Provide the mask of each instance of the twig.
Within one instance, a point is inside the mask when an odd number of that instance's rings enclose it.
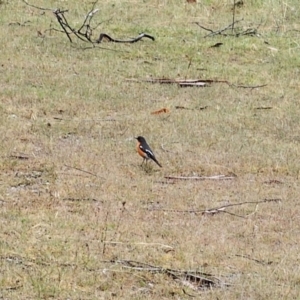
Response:
[[[25,0],[20,0],[23,2],[27,5],[31,7],[36,8],[40,10],[48,11],[52,11],[55,9],[48,8],[44,8],[33,5],[29,3]]]
[[[201,24],[198,23],[200,22],[193,22],[201,28],[207,31],[211,31],[209,32],[214,33],[214,31],[201,25]]]
[[[216,31],[211,30],[211,29],[206,28],[203,26],[198,23],[200,22],[193,22],[201,28],[205,30],[211,32],[203,37],[205,38],[211,36],[217,35],[221,35],[222,33],[230,28],[232,28],[234,24],[238,23],[244,20],[242,18],[241,20],[237,20],[233,22],[224,28]],[[225,35],[226,37],[226,34],[222,34]],[[241,35],[240,33],[239,35]]]
[[[163,248],[167,248],[173,250],[174,250],[174,247],[167,245],[159,243],[153,243],[137,242],[125,242],[109,241],[103,241],[103,243],[115,245],[133,245],[150,246],[158,246]]]
[[[192,284],[196,285],[197,289],[206,288],[217,287],[215,286],[229,285],[220,281],[222,280],[211,274],[203,272],[198,271],[194,271],[182,270],[166,268],[155,266],[141,262],[129,260],[112,260],[111,263],[121,264],[125,268],[138,271],[144,271],[154,273],[160,273],[165,274],[174,279],[183,281],[187,281]]]
[[[187,210],[181,210],[169,209],[151,208],[147,208],[147,210],[154,211],[172,212],[177,213],[192,213],[197,214],[201,213],[202,215],[206,214],[210,214],[213,215],[219,213],[225,213],[238,217],[243,218],[247,218],[251,214],[244,216],[239,215],[229,212],[225,210],[226,208],[236,206],[240,206],[246,204],[257,204],[269,202],[278,202],[282,200],[280,199],[263,199],[265,200],[257,201],[250,201],[238,203],[229,204],[214,208],[203,210],[193,210],[195,209]]]
[[[238,37],[242,35],[257,35],[257,31],[261,24],[258,25],[257,28],[249,28],[241,32],[234,33],[234,25],[242,21],[243,21],[243,19],[239,20],[235,20],[235,9],[234,7],[233,18],[233,22],[224,28],[216,31],[214,31],[199,24],[199,22],[192,22],[197,25],[201,28],[205,30],[210,32],[210,33],[204,36],[204,38],[214,36],[214,35],[233,36]],[[232,32],[233,33],[229,34],[224,33],[225,31],[230,29],[231,28]]]
[[[223,29],[221,29],[212,33],[208,34],[209,35],[204,36],[204,38],[209,36],[218,35],[229,29],[229,28],[234,26],[234,24],[238,23],[244,20],[242,19],[240,20],[235,21],[231,24],[230,24]]]
[[[244,88],[249,88],[251,89],[263,87],[267,85],[268,84],[254,86],[238,85],[232,84],[226,80],[201,79],[182,79],[160,78],[138,79],[132,78],[127,78],[126,81],[139,82],[159,83],[162,84],[176,84],[181,87],[193,87],[191,86],[202,87],[209,86],[209,84],[216,83],[223,83],[227,84],[231,87]],[[180,109],[184,109],[184,107],[182,106],[178,106],[175,108]],[[206,107],[202,108],[205,109]]]
[[[90,41],[91,41],[90,37],[92,33],[91,26],[90,28],[90,23],[93,17],[99,10],[100,9],[95,9],[95,5],[97,4],[98,0],[93,3],[92,8],[88,14],[87,14],[85,19],[81,27],[79,28],[78,33],[82,34]],[[86,28],[86,29],[85,33],[82,33],[81,31],[85,26]],[[88,20],[88,24],[86,24],[87,22]]]
[[[28,160],[30,158],[29,155],[25,154],[21,154],[17,155],[10,155],[9,157],[22,160]]]
[[[30,23],[32,21],[27,20],[29,21],[22,22],[24,23],[16,22],[12,22],[8,24],[9,26],[14,25],[22,26],[26,26],[26,23]]]
[[[241,255],[237,254],[234,256],[238,257],[245,258],[256,262],[263,265],[269,265],[273,263],[273,261],[269,261],[265,262],[265,261],[252,258],[248,255]]]
[[[99,37],[96,41],[96,43],[101,43],[104,39],[109,42],[120,43],[134,43],[142,39],[143,38],[148,38],[154,41],[155,41],[155,39],[154,37],[144,33],[142,33],[138,36],[135,38],[127,40],[124,40],[114,39],[108,35],[104,33],[101,33]]]
[[[65,12],[67,11],[60,11],[60,9],[58,9],[53,12],[57,19],[57,20],[65,33],[67,36],[70,42],[72,43],[72,40],[69,33],[68,32],[65,27],[69,27],[68,24],[63,21],[63,17],[65,20],[64,13]]]
[[[185,180],[229,180],[234,179],[237,177],[235,176],[217,175],[213,176],[165,176],[166,179],[170,179]]]
[[[101,33],[98,39],[95,41],[92,40],[93,31],[103,22],[98,23],[96,26],[92,27],[91,24],[94,15],[100,10],[95,7],[99,0],[97,0],[92,3],[92,8],[87,14],[84,19],[82,24],[79,27],[79,29],[72,27],[65,16],[65,14],[69,10],[62,10],[59,8],[55,9],[43,8],[30,4],[25,0],[21,0],[27,5],[33,7],[37,9],[42,10],[52,11],[56,18],[62,30],[61,31],[54,28],[50,29],[60,32],[65,33],[70,43],[74,43],[73,42],[71,35],[75,35],[79,40],[92,44],[94,49],[95,44],[99,44],[104,38],[111,42],[122,43],[134,43],[144,38],[148,38],[154,41],[155,40],[153,36],[143,33],[136,38],[124,41],[111,38],[110,36],[104,33]],[[106,50],[112,50],[107,48],[97,47]]]
[[[235,12],[236,6],[235,0],[234,0],[233,11],[232,26],[232,35],[234,31],[235,16]]]
[[[73,202],[77,201],[75,202],[80,201],[92,201],[96,202],[100,201],[94,198],[77,198],[67,197],[69,198],[64,198],[61,200],[68,201],[75,201]]]
[[[219,207],[206,210],[206,211],[215,210],[219,210],[229,207],[238,206],[246,204],[257,204],[269,202],[278,202],[282,201],[281,199],[277,198],[275,199],[266,199],[259,201],[249,201],[237,203],[230,204],[224,205]]]
[[[238,85],[231,84],[231,86],[239,88],[247,88],[252,89],[259,88],[267,86],[267,84],[252,86]]]
[[[91,172],[87,171],[84,170],[76,167],[74,167],[64,164],[66,167],[78,170],[79,171],[89,174],[93,176],[98,177],[97,175]]]
[[[254,109],[261,110],[266,110],[273,109],[273,107],[257,107]]]
[[[191,87],[189,86],[204,87],[209,85],[207,84],[216,83],[225,83],[229,85],[231,84],[228,81],[224,80],[201,79],[180,79],[160,78],[151,78],[149,79],[126,79],[126,81],[143,82],[155,83],[166,84],[176,84],[180,86],[181,87]]]

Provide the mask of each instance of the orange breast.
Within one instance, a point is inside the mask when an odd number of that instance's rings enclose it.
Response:
[[[148,158],[148,157],[145,152],[142,151],[139,146],[140,146],[140,143],[138,143],[136,147],[136,150],[140,156],[144,158]]]

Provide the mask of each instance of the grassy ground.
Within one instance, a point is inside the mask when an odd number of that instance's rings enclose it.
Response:
[[[0,88],[0,203],[1,207],[0,256],[0,299],[188,299],[193,296],[205,299],[299,299],[300,290],[299,249],[300,214],[298,177],[300,172],[299,121],[299,81],[300,59],[299,55],[300,13],[298,1],[245,1],[236,11],[237,26],[241,32],[257,28],[258,35],[236,37],[220,35],[204,38],[208,33],[193,22],[214,30],[223,29],[232,22],[232,1],[200,1],[193,5],[179,0],[159,1],[102,1],[95,6],[101,9],[94,17],[95,22],[103,22],[94,35],[104,32],[116,38],[136,37],[141,31],[153,35],[155,42],[146,39],[134,44],[100,44],[107,49],[82,49],[88,45],[75,40],[71,45],[65,35],[48,28],[60,28],[52,13],[31,7],[20,1],[1,1],[0,32]],[[92,5],[89,1],[36,1],[30,3],[40,7],[68,9],[67,18],[72,25],[79,26]],[[180,88],[174,85],[163,85],[130,81],[126,79],[144,79],[148,77],[225,80],[232,84],[214,83],[205,88]],[[142,160],[135,152],[136,135],[144,135],[164,168],[149,163],[149,167],[140,167]],[[180,271],[191,270],[211,275],[216,284],[206,289],[203,282],[192,280],[187,276],[170,276],[167,268]],[[235,177],[230,180],[167,180],[165,176],[212,176],[221,174]],[[203,210],[235,203],[245,203],[225,208],[227,213],[201,214]],[[167,107],[170,113],[157,115],[150,113]],[[142,263],[162,268],[154,272]],[[209,48],[219,42],[224,43],[220,48]],[[127,262],[136,261],[137,270]],[[243,88],[238,86],[262,86],[257,88]],[[267,199],[278,200],[251,204]],[[176,109],[177,105],[187,109]]]

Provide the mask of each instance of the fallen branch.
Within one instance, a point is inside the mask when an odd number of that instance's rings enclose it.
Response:
[[[45,8],[36,6],[29,3],[25,0],[21,0],[28,6],[33,7],[40,10],[47,11],[52,11],[57,21],[61,28],[61,30],[50,28],[52,30],[64,33],[67,37],[70,43],[73,43],[73,36],[80,40],[92,44],[94,48],[96,44],[101,43],[103,39],[110,42],[121,43],[134,43],[144,38],[148,38],[154,41],[155,40],[153,36],[143,33],[137,37],[132,39],[127,40],[123,40],[115,39],[104,33],[100,34],[98,39],[94,40],[93,39],[95,29],[97,29],[102,22],[92,26],[92,21],[95,14],[100,10],[95,7],[99,0],[97,0],[92,3],[92,8],[86,15],[82,23],[78,29],[70,25],[66,16],[65,15],[69,10],[63,10],[59,8],[55,9]],[[105,50],[110,50],[109,48]]]
[[[211,32],[203,37],[205,38],[217,35],[230,36],[238,37],[244,35],[257,35],[257,29],[259,28],[260,24],[259,25],[257,28],[249,28],[243,31],[238,32],[234,33],[234,25],[242,21],[243,21],[243,19],[239,20],[234,20],[234,18],[233,17],[233,22],[231,23],[227,26],[225,28],[214,31],[214,30],[207,28],[197,22],[195,22],[193,23],[205,30]],[[224,33],[225,31],[230,30],[230,28],[232,33]]]
[[[217,175],[213,175],[215,176],[165,176],[166,179],[186,180],[229,180],[234,179],[237,177],[235,176]]]
[[[208,106],[205,106],[197,108],[189,108],[182,106],[175,106],[175,109],[188,110],[204,110],[208,108]]]
[[[174,249],[175,248],[169,245],[159,243],[155,243],[137,242],[126,242],[108,241],[104,241],[102,242],[106,244],[119,245],[133,245],[140,246],[161,247],[167,249],[169,250],[167,251],[173,251]]]
[[[154,41],[155,39],[154,37],[144,33],[142,33],[138,36],[135,38],[127,40],[124,40],[114,39],[108,35],[104,33],[101,33],[99,37],[96,41],[96,43],[101,43],[103,40],[108,42],[121,43],[134,43],[142,39],[143,38],[148,38]]]
[[[8,157],[21,160],[27,160],[31,157],[29,155],[25,154],[13,154]]]
[[[84,170],[76,167],[74,167],[64,164],[66,167],[74,169],[85,173],[89,174],[93,176],[98,177],[97,175],[91,172],[87,171]]]
[[[204,214],[213,214],[221,213],[221,212],[230,214],[238,217],[245,218],[252,214],[252,213],[246,216],[242,216],[225,211],[226,208],[236,206],[240,206],[246,204],[257,204],[269,202],[278,202],[282,200],[280,199],[263,199],[265,200],[257,201],[250,201],[238,203],[224,205],[220,207],[209,209],[206,210],[201,213]]]
[[[26,24],[32,22],[30,21],[26,21],[22,23],[18,22],[13,22],[8,24],[9,26],[13,25],[22,26],[26,26]]]
[[[44,8],[37,6],[33,5],[29,3],[25,0],[22,0],[22,2],[23,2],[27,5],[34,8],[45,11],[52,11],[55,9],[48,8]]]
[[[199,213],[203,215],[205,214],[209,214],[213,215],[219,213],[225,213],[238,217],[242,218],[246,218],[252,214],[252,213],[248,215],[244,216],[239,215],[226,211],[226,208],[235,206],[239,206],[247,204],[255,204],[257,205],[262,203],[271,202],[279,202],[282,200],[278,198],[279,199],[266,199],[259,201],[250,201],[238,203],[229,204],[214,208],[203,210],[197,210],[193,209],[189,210],[181,210],[169,209],[151,208],[147,208],[147,210],[152,211],[161,211],[165,212],[182,213],[193,213],[197,215]]]
[[[267,86],[267,84],[261,85],[252,86],[240,85],[231,84],[231,86],[239,88],[247,88],[252,89],[259,88]]]
[[[268,261],[260,260],[252,258],[248,255],[241,255],[237,254],[234,256],[239,257],[251,260],[260,264],[265,265],[270,265],[274,262],[272,261]]]
[[[203,79],[177,79],[163,78],[159,78],[139,79],[129,78],[125,81],[140,82],[156,83],[163,84],[176,84],[181,87],[206,87],[213,83],[225,83],[231,87],[244,88],[249,88],[251,89],[263,87],[267,85],[268,84],[254,86],[238,85],[232,84],[226,80]],[[180,108],[182,107],[177,107]]]
[[[163,84],[176,84],[180,86],[181,87],[187,87],[191,86],[202,87],[208,86],[208,84],[215,83],[225,83],[230,85],[228,81],[224,80],[217,80],[207,79],[209,80],[201,79],[179,79],[159,78],[151,78],[149,79],[126,79],[127,81],[140,82],[158,83]]]
[[[269,110],[274,108],[272,107],[257,107],[254,109],[261,110]]]
[[[197,271],[192,271],[173,269],[160,267],[140,262],[129,260],[112,260],[111,263],[120,264],[125,268],[133,270],[140,271],[165,274],[172,278],[172,279],[181,281],[182,284],[186,285],[186,281],[190,283],[188,284],[192,284],[193,289],[198,290],[205,288],[209,288],[225,286],[229,286],[229,284],[222,282],[220,279],[213,275],[208,273]]]
[[[96,202],[100,201],[94,198],[77,198],[67,197],[69,198],[64,198],[61,200],[66,201],[78,202],[85,201],[91,201]]]

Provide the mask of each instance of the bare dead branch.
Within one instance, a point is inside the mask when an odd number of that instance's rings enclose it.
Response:
[[[165,176],[166,179],[186,180],[229,180],[234,179],[237,177],[235,176],[217,175],[213,175],[215,176]]]
[[[127,81],[140,82],[158,83],[163,84],[176,84],[181,87],[194,87],[192,86],[198,87],[202,87],[209,86],[209,84],[214,83],[225,83],[229,85],[230,85],[228,81],[224,80],[201,79],[179,79],[159,78],[150,78],[148,79],[126,79]]]
[[[39,7],[35,5],[30,4],[25,0],[21,0],[27,5],[33,7],[37,9],[42,10],[52,11],[56,19],[62,30],[61,31],[53,28],[50,29],[53,30],[64,33],[67,37],[70,43],[73,43],[72,35],[76,36],[76,38],[84,42],[92,44],[94,49],[95,44],[99,44],[104,39],[110,42],[121,43],[134,43],[144,38],[148,38],[154,41],[155,40],[153,36],[143,33],[137,37],[133,39],[127,40],[120,40],[111,38],[110,36],[102,32],[97,40],[92,40],[93,32],[101,23],[99,23],[93,27],[92,22],[94,15],[100,10],[95,7],[99,0],[97,0],[92,3],[92,9],[88,12],[78,30],[69,24],[68,20],[64,14],[69,10],[61,10],[60,8],[54,9]],[[112,50],[107,48],[97,47],[106,50]],[[90,49],[89,47],[84,49]]]
[[[238,85],[232,84],[226,80],[203,79],[182,79],[160,78],[138,79],[132,78],[127,78],[126,81],[137,82],[159,83],[160,84],[176,84],[181,87],[203,87],[210,86],[210,84],[215,83],[224,83],[230,86],[231,87],[242,88],[246,88],[253,89],[263,87],[267,85],[268,84],[254,86]],[[175,107],[179,109],[181,108],[183,109],[184,107],[179,106]],[[202,108],[205,109],[206,107]]]
[[[104,40],[108,42],[121,43],[134,43],[142,39],[143,38],[148,38],[154,41],[155,39],[154,37],[144,33],[142,33],[138,36],[135,38],[127,40],[124,40],[114,39],[108,35],[104,33],[101,33],[99,37],[96,41],[96,43],[100,43]]]
[[[27,5],[34,8],[45,11],[52,11],[56,9],[46,8],[41,7],[34,5],[33,5],[29,3],[25,0],[20,0],[23,2]]]
[[[27,25],[27,23],[28,23],[32,22],[28,20],[26,21],[22,22],[24,23],[16,22],[12,22],[8,24],[9,26],[13,25],[22,26],[23,27]]]
[[[232,35],[234,31],[235,17],[236,2],[235,0],[234,0],[233,10],[232,23]]]
[[[200,22],[193,22],[201,28],[207,31],[211,31],[209,32],[214,33],[214,31],[201,25],[201,24],[198,23]]]
[[[56,17],[58,22],[67,36],[70,42],[72,43],[72,38],[71,40],[70,34],[72,33],[72,29],[70,33],[67,30],[67,28],[70,28],[67,22],[64,22],[65,18],[63,13],[67,11],[60,11],[60,9],[58,9],[53,12]]]
[[[234,31],[234,25],[242,21],[243,21],[243,19],[239,20],[235,20],[235,9],[233,12],[233,21],[227,26],[225,28],[214,31],[214,30],[207,28],[197,22],[192,22],[201,28],[205,30],[211,32],[203,37],[205,38],[217,35],[229,36],[233,36],[238,37],[244,35],[257,35],[258,28],[259,28],[261,24],[258,25],[257,28],[247,28],[247,29],[243,31],[239,31],[235,30],[236,32],[235,34]],[[231,32],[233,33],[224,33],[231,28]]]
[[[84,201],[89,201],[87,202],[91,201],[95,202],[99,202],[99,200],[92,198],[76,198],[69,197],[61,199],[65,201],[79,202]]]
[[[261,110],[269,110],[274,108],[272,107],[257,107],[254,109]]]
[[[76,167],[74,167],[64,164],[66,167],[74,169],[85,173],[89,174],[93,176],[98,177],[97,175],[91,172],[87,171],[84,170]]]
[[[242,21],[244,20],[242,19],[240,20],[236,20],[235,22],[235,20],[230,24],[224,28],[216,31],[214,31],[203,26],[198,23],[200,22],[193,22],[201,28],[205,30],[211,32],[205,36],[203,37],[205,38],[211,36],[217,35],[221,35],[221,34],[226,36],[227,34],[222,33],[229,29],[233,27],[233,25]]]
[[[99,10],[100,9],[95,9],[95,5],[97,4],[98,0],[93,3],[92,8],[88,14],[87,14],[85,19],[81,27],[79,28],[78,33],[82,34],[90,41],[91,41],[91,37],[92,33],[91,25],[90,24],[93,17]],[[86,28],[85,33],[82,33],[83,28]]]
[[[237,203],[230,204],[224,205],[219,207],[206,210],[204,211],[207,212],[215,210],[224,210],[226,208],[236,206],[240,206],[246,204],[257,204],[269,202],[279,202],[282,200],[278,198],[274,199],[266,199],[259,201],[249,201]]]
[[[9,157],[16,159],[23,160],[27,160],[31,157],[29,155],[25,154],[13,154],[9,156]]]
[[[129,260],[112,260],[111,263],[120,264],[125,268],[133,270],[140,271],[165,274],[175,280],[179,280],[181,283],[188,282],[193,285],[194,288],[198,290],[205,288],[208,288],[224,286],[228,286],[229,284],[223,282],[218,278],[212,274],[198,271],[190,270],[184,270],[165,268],[148,264],[141,262]]]
[[[214,215],[220,213],[226,213],[237,217],[246,219],[248,217],[254,213],[244,216],[239,215],[226,211],[226,208],[230,207],[239,206],[247,204],[255,204],[257,205],[262,203],[271,202],[278,202],[282,200],[280,199],[263,199],[265,200],[257,201],[250,201],[237,203],[229,204],[214,208],[203,210],[197,210],[193,209],[187,210],[164,209],[156,208],[147,208],[147,210],[154,211],[172,212],[175,213],[185,213],[202,214],[202,215],[207,214]]]
[[[143,246],[158,247],[167,248],[169,250],[174,250],[174,247],[173,247],[169,245],[159,243],[155,243],[137,242],[127,242],[109,241],[103,241],[103,243],[115,245],[132,245]]]
[[[269,265],[273,263],[273,261],[268,261],[260,260],[252,258],[248,255],[241,255],[237,254],[234,256],[239,257],[251,260],[260,264],[265,265]]]
[[[267,84],[252,86],[238,85],[231,84],[232,87],[241,88],[245,88],[254,89],[263,87],[267,86]]]

